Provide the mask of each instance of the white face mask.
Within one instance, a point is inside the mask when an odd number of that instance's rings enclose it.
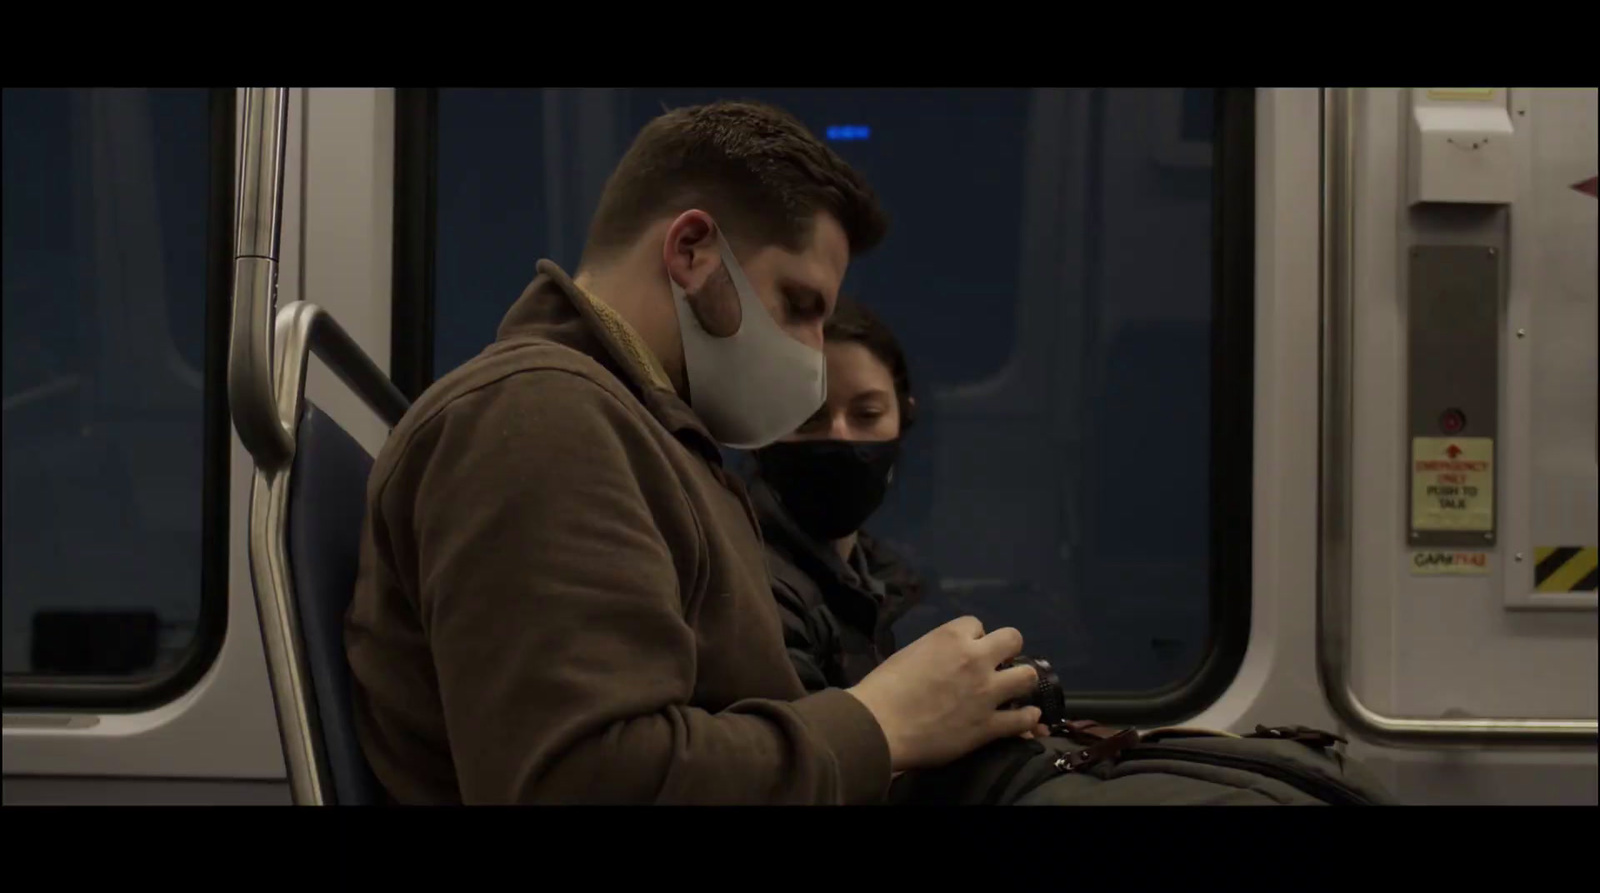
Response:
[[[703,330],[681,287],[668,276],[678,315],[691,405],[714,438],[735,449],[755,449],[765,446],[794,431],[826,401],[826,363],[824,354],[793,339],[780,328],[744,274],[724,237],[718,233],[720,255],[736,290],[741,305],[741,327],[729,337],[716,337]]]

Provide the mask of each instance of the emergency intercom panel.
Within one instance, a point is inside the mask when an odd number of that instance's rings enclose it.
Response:
[[[1484,246],[1433,245],[1412,247],[1409,252],[1409,415],[1410,461],[1409,540],[1413,547],[1487,547],[1496,542],[1496,441],[1499,428],[1499,361],[1500,259],[1498,250]]]

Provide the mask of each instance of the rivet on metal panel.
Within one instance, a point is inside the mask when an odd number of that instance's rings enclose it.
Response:
[[[1413,539],[1420,539],[1420,533],[1416,531],[1412,531],[1409,536]]]
[[[1521,562],[1525,559],[1523,553],[1519,552],[1514,554],[1514,560],[1517,562]]]
[[[1525,338],[1527,334],[1526,329],[1521,329],[1519,328],[1516,333],[1517,338]]]
[[[1485,540],[1492,541],[1494,537],[1494,533],[1485,532],[1483,536]]]
[[[1489,248],[1488,251],[1489,256],[1497,256],[1497,250],[1493,248]]]

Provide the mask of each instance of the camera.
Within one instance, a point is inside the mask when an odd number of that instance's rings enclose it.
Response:
[[[1039,707],[1041,714],[1040,722],[1053,729],[1067,720],[1064,694],[1058,677],[1048,660],[1021,655],[1003,664],[997,669],[1002,670],[1017,666],[1030,666],[1034,668],[1038,677],[1036,688],[1029,696],[1003,704],[1001,709],[1018,709],[1029,706]]]

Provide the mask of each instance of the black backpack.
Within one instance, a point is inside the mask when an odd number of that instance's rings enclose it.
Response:
[[[1076,720],[1058,724],[1050,737],[1043,739],[1016,738],[995,742],[944,767],[901,775],[891,787],[888,803],[903,805],[936,804],[975,805],[1387,805],[1395,803],[1374,777],[1337,747],[1345,741],[1337,735],[1303,727],[1259,727],[1249,736],[1177,727],[1142,733]]]

